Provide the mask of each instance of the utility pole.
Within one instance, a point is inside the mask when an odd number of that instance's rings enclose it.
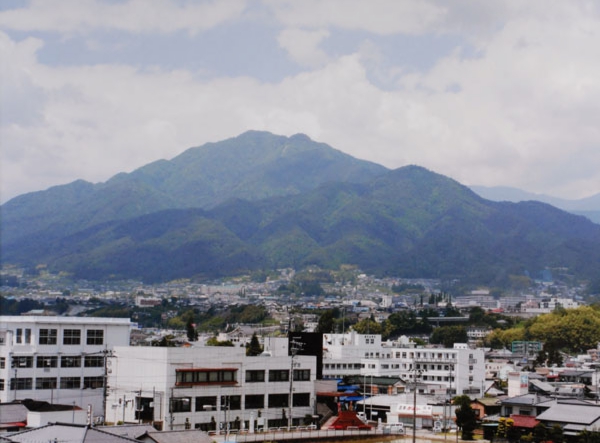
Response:
[[[421,371],[417,371],[416,363],[413,359],[413,366],[414,374],[413,378],[414,383],[413,398],[413,428],[412,443],[416,443],[416,420],[417,398],[417,379],[420,372]]]
[[[289,342],[291,358],[290,361],[290,371],[289,378],[290,382],[289,391],[288,418],[288,431],[290,431],[292,426],[292,416],[293,394],[294,366],[294,359],[298,351],[300,350],[302,343],[296,341],[291,339],[291,332],[289,332],[290,336],[290,340]]]

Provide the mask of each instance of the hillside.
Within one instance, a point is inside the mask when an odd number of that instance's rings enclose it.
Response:
[[[388,171],[382,166],[356,159],[325,144],[315,142],[300,134],[290,137],[274,135],[267,132],[249,131],[237,137],[187,150],[171,160],[161,160],[142,167],[130,173],[120,173],[104,183],[93,184],[80,180],[69,184],[19,196],[1,206],[2,220],[0,235],[3,246],[2,260],[11,259],[4,255],[4,249],[18,248],[20,244],[42,239],[58,239],[101,223],[130,218],[168,209],[195,208],[211,208],[232,198],[256,200],[268,197],[295,194],[309,190],[327,182],[363,182]]]
[[[77,276],[90,279],[111,278],[140,278],[146,281],[162,281],[182,277],[215,277],[259,269],[314,264],[329,268],[348,263],[357,265],[366,272],[382,275],[452,278],[491,283],[503,282],[512,274],[535,273],[547,267],[564,268],[580,278],[594,277],[600,267],[600,227],[586,219],[538,202],[501,203],[485,200],[455,181],[416,166],[409,166],[380,174],[364,183],[335,182],[325,183],[314,189],[257,200],[231,199],[215,207],[203,209],[169,209],[127,219],[104,222],[58,237],[40,234],[30,241],[22,241],[4,251],[8,260],[30,265],[45,263],[55,270],[68,270]]]

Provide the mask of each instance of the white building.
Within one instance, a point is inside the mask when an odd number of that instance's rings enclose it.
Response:
[[[8,402],[18,399],[31,399],[47,401],[51,403],[74,404],[86,410],[89,404],[95,417],[103,415],[103,407],[105,379],[105,358],[114,346],[129,345],[130,319],[44,316],[0,316],[0,402]]]
[[[453,348],[436,348],[408,347],[405,343],[395,342],[382,343],[380,334],[363,335],[352,332],[347,334],[324,334],[323,378],[341,378],[345,376],[382,376],[399,377],[408,382],[413,382],[416,373],[419,384],[419,391],[423,393],[438,394],[448,391],[458,394],[482,395],[485,379],[484,349],[471,349],[465,344],[455,344]]]
[[[198,429],[209,431],[226,428],[228,422],[230,429],[251,429],[287,426],[290,413],[293,418],[293,425],[301,424],[306,415],[313,415],[316,405],[314,382],[316,375],[316,358],[312,356],[299,356],[291,357],[274,353],[269,356],[246,357],[243,347],[213,347],[196,346],[184,348],[135,347],[117,347],[109,360],[107,422],[147,422],[165,430]],[[290,393],[293,389],[293,400],[290,408]]]

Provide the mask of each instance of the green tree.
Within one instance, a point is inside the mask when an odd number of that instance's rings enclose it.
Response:
[[[452,347],[454,343],[466,343],[468,339],[466,328],[463,326],[442,326],[434,329],[430,337],[430,343],[435,344],[443,344],[444,347],[448,348]]]
[[[456,406],[456,422],[458,427],[461,431],[463,440],[473,440],[474,431],[477,425],[476,413],[471,406],[471,398],[467,395],[462,395],[454,398],[453,402]]]
[[[533,434],[532,432],[533,441],[536,443],[540,443],[547,440],[548,436],[548,430],[545,424],[540,422],[533,428]]]
[[[548,434],[548,438],[553,441],[551,442],[558,443],[563,443],[564,441],[564,436],[563,431],[561,426],[557,424],[555,424],[549,429]]]
[[[249,356],[256,356],[260,355],[263,351],[256,333],[253,333],[253,334],[249,343],[246,348],[246,355]]]
[[[335,326],[335,320],[339,315],[339,309],[335,308],[330,310],[326,310],[319,318],[317,326],[314,332],[323,333],[330,333],[334,332]]]

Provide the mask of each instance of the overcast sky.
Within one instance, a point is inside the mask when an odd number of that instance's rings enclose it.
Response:
[[[349,0],[226,0],[204,1],[166,0],[1,0],[0,5],[1,106],[0,110],[1,200],[82,178],[92,182],[104,181],[120,171],[128,172],[157,159],[169,159],[191,147],[236,136],[250,128],[285,135],[301,133],[352,155],[394,168],[415,163],[469,185],[510,186],[565,198],[581,198],[600,192],[600,1]]]

